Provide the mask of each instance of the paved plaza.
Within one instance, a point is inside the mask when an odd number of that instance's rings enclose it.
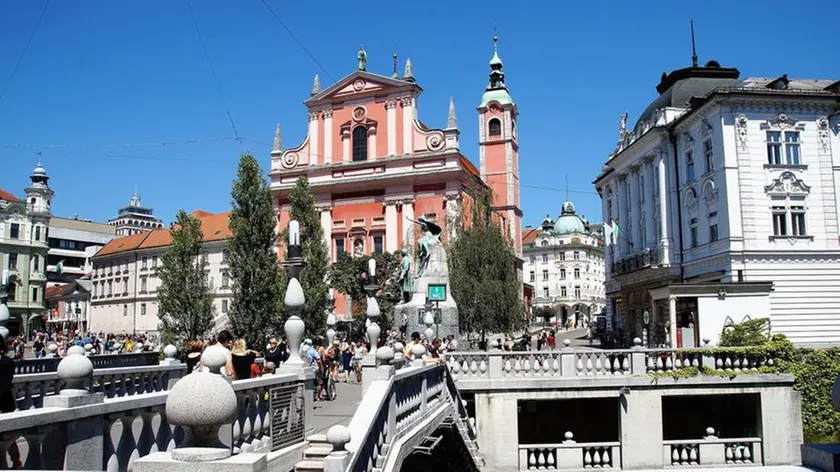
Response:
[[[312,423],[314,431],[319,433],[324,432],[332,426],[339,424],[347,426],[361,401],[363,388],[361,384],[339,382],[336,384],[337,392],[337,396],[335,400],[329,401],[316,402],[314,406],[314,418]]]

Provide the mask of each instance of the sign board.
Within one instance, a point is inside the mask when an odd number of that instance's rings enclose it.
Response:
[[[430,301],[446,301],[447,296],[445,284],[428,284],[427,299]]]
[[[648,325],[650,321],[650,315],[648,311],[646,309],[643,313],[643,321],[644,325]]]

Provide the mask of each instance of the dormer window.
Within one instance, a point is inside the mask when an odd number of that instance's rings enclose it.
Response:
[[[498,118],[494,118],[489,121],[488,128],[489,136],[494,137],[501,137],[501,122]]]
[[[358,126],[352,130],[352,159],[354,162],[367,160],[368,154],[368,148],[367,129],[363,126]]]

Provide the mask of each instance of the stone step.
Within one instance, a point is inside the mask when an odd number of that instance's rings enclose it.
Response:
[[[326,436],[323,432],[318,434],[314,434],[307,437],[306,439],[310,444],[310,446],[320,446],[324,445],[332,448],[331,444],[327,441]]]
[[[303,456],[305,460],[321,460],[327,456],[332,450],[332,446],[326,447],[319,445],[315,446],[309,445],[311,446],[304,450]]]
[[[295,464],[295,472],[324,472],[324,465],[323,461],[315,460],[302,460]]]

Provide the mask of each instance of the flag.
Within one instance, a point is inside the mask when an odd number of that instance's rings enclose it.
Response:
[[[63,272],[63,266],[64,260],[61,260],[56,264],[55,271],[58,274],[62,274]]]

